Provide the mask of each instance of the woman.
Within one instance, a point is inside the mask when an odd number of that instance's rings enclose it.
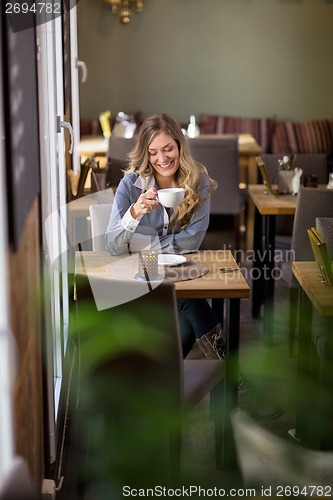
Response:
[[[162,252],[179,254],[197,251],[202,243],[209,224],[210,208],[210,194],[217,186],[216,182],[210,178],[205,167],[192,158],[188,144],[179,125],[166,114],[153,116],[145,120],[139,131],[135,147],[129,155],[130,165],[119,185],[116,192],[111,215],[106,234],[106,248],[113,255],[119,255],[128,252],[138,251],[147,246],[159,248]],[[221,326],[207,301],[203,299],[177,299],[184,358],[191,349],[196,339],[205,356],[211,359],[224,357],[225,348]],[[186,191],[183,202],[173,209],[165,209],[157,200],[157,189],[181,187]]]
[[[140,129],[135,146],[129,156],[130,165],[117,189],[106,234],[106,248],[113,256],[129,252],[138,251],[148,245],[168,253],[184,253],[198,251],[209,225],[210,207],[210,194],[217,186],[216,182],[210,178],[205,167],[192,158],[187,141],[177,123],[166,114],[153,116],[145,120]],[[177,299],[183,354],[185,358],[196,341],[204,355],[209,359],[223,358],[225,354],[225,345],[221,325],[208,303],[205,299]],[[271,404],[242,374],[240,390],[247,400],[247,408],[256,418],[267,419],[276,418],[284,412]],[[165,209],[157,200],[157,189],[180,187],[185,189],[184,201],[174,209]]]
[[[209,176],[206,169],[192,159],[187,141],[177,123],[166,115],[156,115],[147,119],[140,128],[135,147],[130,154],[130,166],[117,190],[112,214],[106,235],[107,249],[113,255],[124,254],[129,249],[133,251],[140,249],[140,244],[149,243],[157,233],[161,248],[164,253],[184,253],[198,250],[207,230],[209,222],[210,204],[209,196],[211,191],[216,188],[216,183]],[[183,203],[170,212],[157,202],[157,189],[179,187],[185,188],[185,197]],[[139,233],[143,238],[134,238]]]

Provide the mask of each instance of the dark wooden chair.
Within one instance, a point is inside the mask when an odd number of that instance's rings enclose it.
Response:
[[[318,174],[318,184],[326,184],[328,179],[327,160],[326,156],[323,154],[298,154],[296,157],[296,166],[302,169],[303,173],[301,179],[301,184],[303,185],[306,176],[312,174]],[[278,215],[276,218],[276,248],[282,251],[290,250],[291,246],[291,238],[293,227],[293,217],[288,215]],[[279,154],[263,154],[262,158],[265,164],[270,179],[273,184],[277,184],[278,161],[285,155]]]
[[[238,140],[237,135],[229,138],[199,138],[189,139],[189,143],[194,159],[201,163],[206,167],[210,176],[218,182],[218,188],[211,194],[211,214],[222,215],[232,215],[234,218],[234,228],[236,240],[236,248],[238,249],[240,245],[240,215],[245,204],[244,193],[239,187],[240,179],[239,157],[238,150]]]
[[[138,481],[141,485],[162,480],[178,482],[180,474],[182,425],[184,414],[210,392],[215,431],[216,467],[221,468],[224,384],[224,360],[183,360],[178,324],[174,284],[162,283],[148,293],[147,282],[122,282],[89,277],[76,276],[76,298],[77,326],[72,337],[77,347],[80,371],[77,383],[78,414],[81,421],[99,420],[89,437],[90,443],[86,452],[90,457],[98,456],[103,463],[102,480],[114,482],[127,475],[126,481]],[[120,304],[109,309],[111,303]],[[83,425],[84,435],[87,426]]]

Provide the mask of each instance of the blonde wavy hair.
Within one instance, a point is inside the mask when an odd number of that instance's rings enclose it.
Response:
[[[179,167],[176,173],[174,181],[174,187],[180,187],[185,189],[185,194],[184,201],[175,208],[170,219],[170,223],[172,227],[178,226],[180,229],[184,229],[190,222],[195,212],[197,206],[203,198],[198,195],[198,186],[201,175],[205,175],[209,179],[210,183],[209,196],[211,192],[217,188],[217,182],[210,178],[206,168],[201,164],[193,159],[191,154],[189,145],[178,123],[166,114],[154,115],[146,119],[141,126],[137,136],[135,146],[129,154],[129,167],[125,173],[137,173],[142,177],[146,179],[154,174],[154,170],[149,160],[149,146],[156,136],[163,132],[170,136],[176,141],[179,151]]]

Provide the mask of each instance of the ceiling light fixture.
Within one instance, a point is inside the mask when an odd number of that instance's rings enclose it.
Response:
[[[134,12],[141,13],[143,10],[144,0],[104,0],[107,4],[111,6],[111,13],[114,15],[118,15],[122,24],[128,24],[132,15]]]

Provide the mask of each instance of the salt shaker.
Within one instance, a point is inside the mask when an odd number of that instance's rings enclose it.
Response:
[[[331,173],[329,173],[329,180],[327,185],[327,189],[333,189],[333,172]]]

